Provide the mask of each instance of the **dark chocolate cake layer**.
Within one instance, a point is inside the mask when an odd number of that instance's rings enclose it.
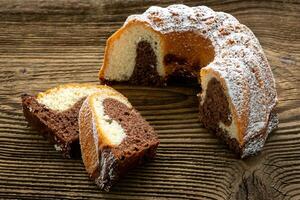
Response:
[[[129,108],[121,102],[111,98],[106,98],[103,103],[105,114],[109,116],[111,120],[112,119],[118,122],[122,127],[125,131],[126,137],[122,142],[122,143],[115,148],[120,154],[118,157],[126,156],[128,155],[130,156],[133,151],[138,151],[144,147],[148,147],[151,143],[155,143],[158,141],[152,136],[156,135],[153,128],[149,124],[148,122],[144,120],[142,116],[133,108]]]
[[[137,44],[136,53],[136,58],[135,60],[136,62],[133,73],[130,78],[129,81],[130,84],[139,85],[148,85],[159,86],[163,84],[163,80],[160,77],[158,73],[156,68],[157,66],[157,58],[154,51],[149,43],[145,41],[141,41]]]
[[[197,84],[198,82],[200,68],[201,68],[199,63],[195,63],[193,64],[189,63],[187,59],[183,57],[180,57],[172,54],[168,54],[164,56],[164,63],[172,72],[167,78],[167,82],[173,84],[175,84],[179,82],[181,84]]]
[[[79,111],[81,107],[82,103],[84,99],[82,99],[75,104],[69,109],[65,111],[61,112],[56,111],[48,108],[44,105],[39,103],[35,97],[26,94],[22,95],[22,99],[23,113],[29,124],[31,126],[36,129],[46,138],[54,145],[56,150],[61,151],[62,155],[67,158],[76,157],[80,156],[79,136],[78,117]]]
[[[200,105],[199,112],[200,117],[200,121],[208,128],[211,128],[218,127],[218,123],[221,121],[222,122],[226,125],[230,125],[232,121],[230,111],[229,104],[227,100],[226,96],[223,91],[222,87],[218,81],[214,78],[213,79],[209,81],[207,88],[206,98],[203,104],[204,105]]]

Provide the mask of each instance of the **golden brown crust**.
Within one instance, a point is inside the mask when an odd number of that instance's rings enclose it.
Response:
[[[98,163],[99,165],[98,147],[93,132],[94,130],[93,119],[94,121],[92,111],[87,100],[83,103],[79,115],[79,129],[80,133],[79,136],[81,151],[83,162],[90,177],[94,177],[98,176],[99,172]]]

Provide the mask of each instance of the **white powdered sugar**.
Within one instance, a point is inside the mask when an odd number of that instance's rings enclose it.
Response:
[[[134,20],[144,22],[156,31],[164,34],[172,32],[176,32],[193,31],[210,40],[214,48],[215,54],[214,60],[204,68],[213,70],[225,82],[231,102],[236,111],[237,120],[245,124],[244,141],[262,133],[261,132],[267,127],[270,113],[277,103],[277,96],[274,78],[266,57],[259,42],[250,29],[248,28],[231,15],[223,12],[216,12],[206,6],[190,7],[178,4],[163,8],[155,6],[150,7],[146,12],[140,15],[131,15],[125,22],[124,26],[129,22]],[[251,144],[248,149],[250,152],[253,146]],[[260,149],[263,143],[263,141],[258,145]]]

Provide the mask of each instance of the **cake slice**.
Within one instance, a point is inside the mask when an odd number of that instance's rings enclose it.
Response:
[[[159,141],[157,136],[153,129],[149,124],[132,106],[124,96],[120,94],[98,93],[94,93],[85,100],[80,110],[79,117],[79,134],[82,158],[86,169],[90,177],[102,190],[109,191],[112,186],[130,169],[142,163],[146,160],[154,158]]]
[[[37,94],[37,96],[33,96],[26,94],[22,95],[22,103],[24,116],[30,125],[39,131],[39,132],[53,143],[56,150],[60,151],[64,157],[68,158],[75,157],[80,154],[79,139],[78,116],[82,103],[87,96],[96,92],[115,93],[117,92],[110,87],[90,84],[81,84],[67,84],[59,86]]]

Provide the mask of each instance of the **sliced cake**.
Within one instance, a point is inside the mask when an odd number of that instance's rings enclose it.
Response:
[[[268,61],[258,40],[250,29],[231,15],[223,12],[216,12],[205,6],[190,7],[183,5],[172,5],[165,8],[153,6],[142,14],[129,16],[123,26],[107,40],[103,64],[99,72],[99,77],[102,82],[125,82],[138,85],[158,86],[167,84],[169,80],[175,77],[192,82],[198,81],[202,89],[199,95],[200,121],[208,128],[221,136],[226,143],[243,157],[254,154],[261,150],[269,133],[277,126],[278,122],[274,109],[277,103],[277,95],[274,78]]]
[[[65,84],[48,90],[44,92],[41,92],[35,96],[27,95],[28,94],[22,95],[22,99],[23,113],[29,124],[36,129],[53,143],[56,150],[60,151],[64,157],[70,158],[80,154],[79,139],[78,116],[82,103],[87,96],[95,92],[116,93],[116,91],[107,86],[103,86],[90,84]]]
[[[146,160],[154,158],[159,141],[157,136],[154,130],[144,118],[137,112],[123,95],[114,93],[94,93],[85,100],[80,110],[79,118],[80,142],[82,158],[86,169],[89,175],[101,189],[107,191],[130,169],[142,163]]]

